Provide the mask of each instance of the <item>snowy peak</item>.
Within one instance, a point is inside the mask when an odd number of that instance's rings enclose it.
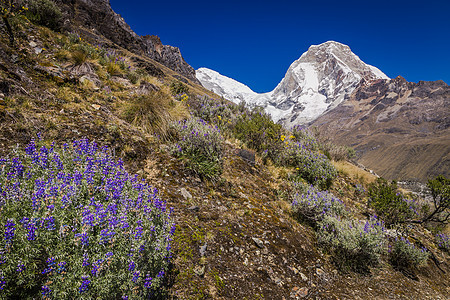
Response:
[[[247,101],[248,99],[252,99],[258,95],[258,94],[254,92],[247,86],[235,80],[225,76],[217,72],[207,68],[199,68],[196,72],[196,77],[202,84],[205,88],[237,104],[243,101]]]
[[[282,109],[277,115],[282,116],[279,120],[287,126],[306,123],[314,120],[326,111],[335,107],[350,96],[363,77],[367,81],[378,79],[388,79],[388,77],[378,69],[363,62],[358,56],[354,54],[348,46],[334,41],[330,41],[319,45],[314,45],[290,66],[284,78],[272,93],[271,110]]]
[[[297,60],[292,63],[283,79],[272,92],[261,94],[255,93],[247,86],[211,70],[204,68],[197,70],[197,78],[206,88],[236,103],[244,100],[247,104],[263,106],[267,112],[271,114],[274,121],[279,122],[288,127],[299,124],[311,122],[327,111],[332,109],[350,97],[352,93],[362,79],[368,81],[382,79],[389,79],[385,74],[375,67],[365,64],[358,56],[354,54],[348,46],[334,41],[330,41],[317,45],[313,45]]]

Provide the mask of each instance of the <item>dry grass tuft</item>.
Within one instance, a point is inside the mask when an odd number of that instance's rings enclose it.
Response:
[[[73,51],[71,55],[71,58],[74,65],[77,66],[81,65],[87,61],[88,56],[87,52],[82,49],[78,49],[74,51]]]
[[[162,90],[148,93],[137,97],[131,102],[126,103],[121,109],[121,115],[126,121],[141,128],[145,133],[157,135],[163,139],[168,138],[169,126],[170,122],[183,119],[189,116],[189,112],[183,103],[174,103],[170,96]]]

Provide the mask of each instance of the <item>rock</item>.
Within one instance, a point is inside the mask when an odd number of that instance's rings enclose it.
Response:
[[[198,212],[199,211],[199,207],[197,206],[192,206],[187,209],[193,212]]]
[[[95,104],[93,104],[90,106],[96,110],[99,110],[101,107],[102,106]]]
[[[262,248],[264,248],[264,244],[260,239],[253,237],[252,238],[252,239],[255,243],[257,247]]]
[[[317,268],[316,270],[316,274],[320,276],[326,275],[325,274],[325,270],[324,272],[321,268]]]
[[[308,281],[308,277],[304,274],[300,272],[299,271],[299,275],[303,281]]]
[[[200,247],[200,254],[201,256],[205,256],[206,254],[207,246],[206,242],[205,245],[204,245]]]
[[[291,292],[290,297],[293,298],[303,298],[307,296],[309,291],[308,288],[304,287],[303,288],[295,287],[294,287]]]
[[[37,47],[37,43],[36,43],[33,41],[32,41],[29,43],[30,47],[35,48],[33,47]]]
[[[249,163],[249,164],[254,165],[255,165],[255,153],[251,151],[243,149],[238,149],[237,151],[237,155],[239,156]]]
[[[182,195],[185,199],[186,200],[191,200],[193,198],[191,194],[184,188],[181,188],[180,191]]]

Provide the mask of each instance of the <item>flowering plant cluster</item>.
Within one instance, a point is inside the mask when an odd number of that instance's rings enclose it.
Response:
[[[443,233],[441,233],[436,235],[436,243],[438,246],[440,248],[448,252],[450,252],[450,237],[447,235]]]
[[[315,151],[319,150],[319,143],[316,138],[314,134],[307,128],[301,125],[296,125],[292,127],[291,132],[292,130],[292,135],[294,136],[296,141],[301,141],[302,145],[303,146],[308,149],[311,150]]]
[[[342,216],[345,212],[345,207],[342,201],[326,191],[320,191],[312,186],[308,186],[305,192],[300,194],[298,192],[294,197],[292,204],[292,208],[293,212],[299,219],[304,220],[315,226],[327,215],[330,216]]]
[[[192,118],[187,120],[170,124],[176,137],[175,141],[172,147],[172,153],[176,156],[182,157],[186,159],[187,167],[203,178],[214,179],[218,177],[222,172],[223,156],[224,152],[223,145],[223,139],[220,131],[217,126],[208,125],[205,121],[201,119]]]
[[[189,98],[189,96],[185,93],[179,93],[181,94],[177,94],[174,96],[175,100],[183,102],[186,102]]]
[[[175,227],[171,219],[172,212],[158,196],[156,189],[126,172],[121,161],[115,161],[106,148],[99,149],[95,142],[91,143],[86,138],[60,148],[52,147],[38,147],[33,139],[23,153],[17,149],[9,157],[0,159],[0,294],[2,298],[34,298],[41,294],[43,298],[64,299],[87,298],[115,299],[122,297],[126,299],[141,299],[153,295],[161,288],[171,257],[171,242]]]
[[[326,156],[316,151],[311,150],[301,141],[286,140],[284,148],[279,154],[277,159],[277,163],[284,166],[296,167],[296,175],[306,180],[310,183],[318,186],[322,188],[326,188],[330,186],[333,180],[337,175],[337,171]]]
[[[355,220],[339,220],[338,218],[330,216],[325,216],[319,224],[318,235],[318,240],[319,244],[332,253],[336,264],[342,268],[349,268],[358,271],[368,271],[368,266],[373,266],[378,264],[385,244],[385,230],[384,223],[375,216],[371,217],[371,219],[364,222]]]
[[[401,269],[405,269],[418,266],[423,264],[427,261],[429,254],[426,248],[423,247],[419,248],[409,241],[409,239],[402,236],[395,238],[393,245],[389,245],[390,260],[393,266]]]
[[[189,106],[191,110],[192,115],[196,117],[204,120],[211,124],[217,125],[221,130],[223,134],[228,134],[227,130],[232,131],[232,128],[235,122],[236,117],[241,113],[239,106],[229,103],[223,102],[225,101],[219,102],[217,101],[205,96],[201,97],[199,96],[189,98]],[[244,110],[243,106],[240,107]]]

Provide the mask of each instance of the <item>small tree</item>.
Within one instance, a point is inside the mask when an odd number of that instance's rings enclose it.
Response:
[[[421,223],[429,222],[448,223],[450,220],[450,180],[441,174],[434,179],[429,180],[427,185],[430,190],[433,201],[433,209],[430,214],[424,217],[421,221]]]
[[[397,183],[394,181],[390,182],[380,177],[376,182],[372,184],[368,191],[369,197],[368,205],[374,208],[378,215],[382,217],[386,223],[388,225],[406,222],[413,219],[413,217],[417,216],[416,205],[413,200],[406,199],[401,192],[398,191]]]

